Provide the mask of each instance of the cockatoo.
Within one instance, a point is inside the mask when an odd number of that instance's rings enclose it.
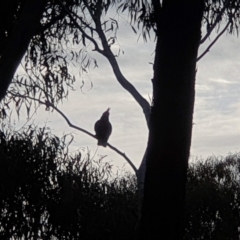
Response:
[[[96,133],[96,137],[98,140],[98,145],[101,146],[105,147],[107,146],[107,142],[110,135],[112,131],[112,126],[110,122],[109,121],[109,112],[110,108],[108,108],[102,115],[100,119],[96,122],[94,128]]]

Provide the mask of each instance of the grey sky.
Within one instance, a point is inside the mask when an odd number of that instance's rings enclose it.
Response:
[[[196,84],[196,94],[193,133],[191,152],[191,157],[193,160],[196,156],[205,158],[212,155],[226,155],[230,152],[240,151],[240,99],[239,95],[240,91],[239,69],[240,63],[240,49],[239,40],[236,36],[224,35],[211,50],[198,64],[198,68]],[[84,76],[85,85],[82,93],[79,87],[80,83],[76,84],[76,92],[70,92],[68,101],[64,101],[64,105],[59,105],[60,110],[64,112],[73,123],[93,133],[93,128],[94,124],[105,110],[110,106],[110,119],[113,129],[109,142],[127,155],[134,163],[138,167],[141,161],[146,147],[148,134],[145,119],[141,109],[133,99],[130,94],[123,89],[116,80],[106,59],[94,53],[91,54],[97,58],[99,68],[90,70],[89,74]],[[119,42],[121,48],[125,53],[118,58],[119,64],[124,75],[138,90],[145,98],[149,100],[151,92],[152,65],[148,62],[153,62],[154,42],[145,43],[141,40],[137,43],[137,36],[130,31],[126,27],[122,27],[119,33]],[[93,154],[97,148],[96,140],[82,133],[68,127],[65,121],[56,113],[51,113],[44,111],[44,106],[35,117],[35,122],[41,126],[47,121],[47,125],[52,128],[52,133],[61,135],[64,132],[73,132],[75,136],[75,140],[72,145],[72,151],[81,148],[89,148]],[[125,163],[124,159],[107,148],[99,147],[97,154],[104,155],[108,155],[108,159],[112,159],[116,165],[121,166]],[[18,125],[19,126],[26,120],[23,117]],[[89,90],[92,81],[93,89]],[[201,47],[199,52],[203,52],[203,47]],[[77,79],[82,80],[78,74]],[[78,72],[78,69],[73,70]]]
[[[201,155],[205,157],[213,154],[216,155],[226,155],[230,152],[234,153],[240,150],[240,96],[239,98],[240,84],[239,74],[240,66],[240,53],[239,38],[236,36],[226,35],[221,38],[207,55],[198,63],[198,69],[196,87],[196,99],[194,119],[193,135],[191,154],[196,155]],[[200,51],[203,50],[201,46]]]

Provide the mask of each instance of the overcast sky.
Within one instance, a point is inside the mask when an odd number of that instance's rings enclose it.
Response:
[[[193,131],[191,154],[191,160],[197,158],[205,158],[212,155],[226,155],[230,152],[234,153],[240,151],[240,81],[239,77],[240,67],[240,49],[239,38],[224,34],[207,55],[197,63],[198,67],[196,82],[196,94]],[[115,78],[109,64],[105,58],[99,55],[95,54],[91,56],[97,57],[99,69],[90,69],[89,74],[84,76],[85,84],[82,92],[79,87],[82,80],[80,76],[76,75],[77,79],[80,80],[76,86],[76,91],[69,94],[68,101],[64,101],[63,105],[59,105],[59,109],[63,111],[68,117],[72,123],[93,133],[94,124],[105,110],[110,106],[110,120],[113,127],[113,131],[110,137],[109,142],[127,155],[138,168],[146,147],[148,134],[145,119],[141,109],[129,93],[122,88]],[[124,26],[120,26],[120,30],[118,37],[121,49],[125,52],[118,59],[123,74],[138,90],[146,99],[150,99],[152,91],[151,87],[152,69],[152,65],[148,62],[153,62],[154,42],[145,43],[141,40],[137,42],[138,36]],[[43,106],[35,117],[35,123],[42,127],[47,121],[47,125],[51,128],[53,133],[61,136],[63,132],[67,133],[71,132],[75,135],[75,140],[72,144],[72,150],[89,148],[93,155],[97,148],[96,140],[83,133],[70,128],[61,116],[56,113],[50,113],[45,111]],[[111,149],[99,147],[97,154],[104,155],[108,155],[108,160],[121,167],[125,163],[124,159],[113,152]],[[25,122],[24,116],[17,125],[18,127]],[[200,47],[199,54],[203,51],[206,45]],[[89,88],[93,82],[93,89]],[[75,68],[76,73],[80,70]],[[210,44],[209,40],[206,44]]]

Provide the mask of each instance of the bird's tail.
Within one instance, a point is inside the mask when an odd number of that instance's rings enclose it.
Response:
[[[102,140],[98,140],[98,145],[101,146],[106,147],[107,146],[107,142]]]

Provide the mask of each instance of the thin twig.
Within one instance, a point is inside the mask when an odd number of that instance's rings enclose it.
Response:
[[[214,40],[213,42],[212,40],[212,42],[206,49],[197,59],[198,62],[203,56],[207,54],[211,48],[216,42],[219,38],[227,29],[231,22],[230,20],[225,27],[217,36]]]
[[[137,173],[137,169],[130,159],[126,156],[126,154],[120,151],[116,148],[110,144],[108,143],[107,142],[107,146],[112,149],[112,150],[116,152],[124,158],[125,158],[125,159],[133,169],[135,172],[136,173]]]
[[[30,123],[30,121],[33,117],[34,115],[37,111],[39,107],[40,106],[36,107],[35,111],[33,113],[30,117],[31,118],[28,118],[26,122],[20,127],[22,128],[18,128],[20,129],[16,131],[18,132],[26,126],[29,121]]]

